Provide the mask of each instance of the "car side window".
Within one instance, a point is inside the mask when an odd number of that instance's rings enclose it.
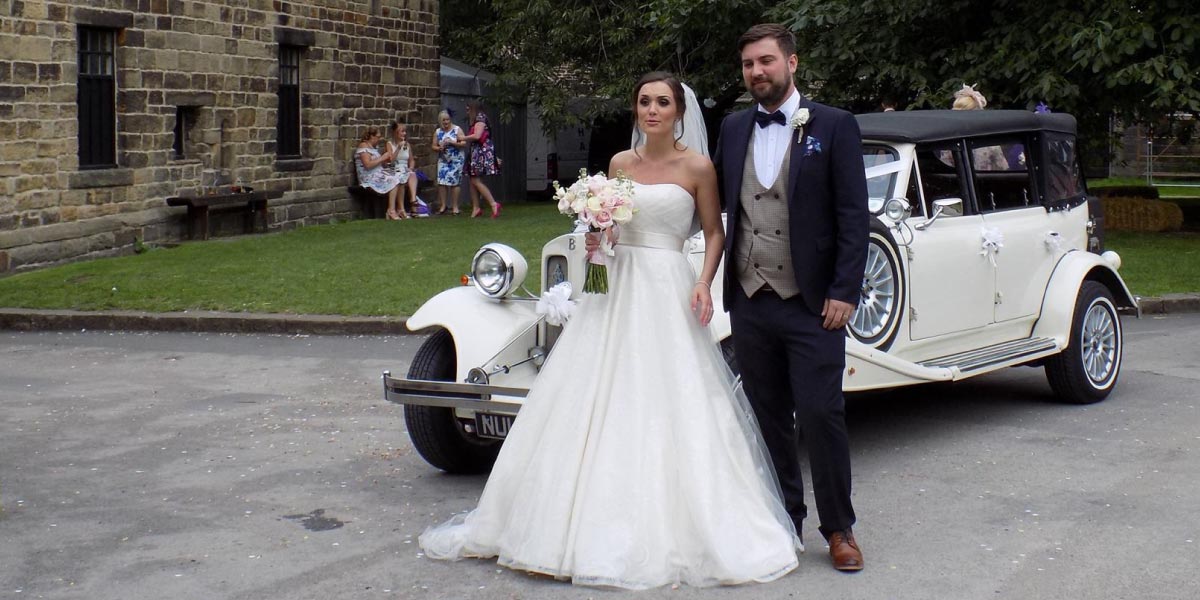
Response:
[[[969,196],[965,185],[964,172],[960,167],[963,162],[961,158],[961,145],[954,143],[943,143],[924,146],[918,146],[916,151],[917,165],[920,177],[921,190],[925,205],[931,206],[935,200],[947,198],[960,198],[963,202],[964,211],[969,210]]]
[[[1028,146],[1023,136],[1004,136],[969,140],[968,144],[972,163],[972,175],[978,207],[984,213],[1022,208],[1038,205],[1031,174],[1027,166],[1026,150]]]
[[[1062,133],[1048,132],[1045,135],[1045,181],[1046,189],[1045,200],[1049,203],[1058,203],[1075,199],[1084,194],[1085,189],[1077,156],[1074,136]]]

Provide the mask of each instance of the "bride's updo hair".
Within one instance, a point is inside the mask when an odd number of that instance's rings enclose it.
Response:
[[[644,75],[638,80],[633,89],[632,104],[634,115],[634,129],[637,141],[634,145],[634,152],[641,141],[642,133],[636,119],[638,100],[641,89],[649,83],[660,82],[667,84],[670,88],[676,104],[678,129],[677,128],[675,140],[677,147],[679,141],[683,136],[683,117],[686,111],[687,107],[683,85],[675,75],[665,71],[652,71]]]

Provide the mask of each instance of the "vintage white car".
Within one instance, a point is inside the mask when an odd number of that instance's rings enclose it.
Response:
[[[844,389],[849,392],[969,378],[1016,365],[1043,365],[1053,392],[1065,402],[1088,403],[1104,399],[1117,383],[1123,349],[1120,313],[1138,314],[1138,303],[1118,274],[1120,257],[1104,248],[1099,203],[1088,196],[1077,152],[1075,119],[1069,115],[998,111],[910,111],[859,115],[872,220],[860,303],[848,327]],[[473,285],[446,290],[428,301],[408,321],[409,329],[429,332],[404,379],[384,373],[385,398],[404,405],[407,427],[414,446],[428,463],[447,472],[486,472],[562,328],[546,324],[534,308],[538,297],[524,289],[527,261],[510,247],[494,242],[476,252],[471,267]],[[540,290],[568,280],[575,291],[583,288],[585,257],[581,233],[570,233],[549,241],[542,250]],[[736,373],[727,313],[719,312],[709,328]],[[703,239],[697,235],[686,248],[698,268],[703,252]]]

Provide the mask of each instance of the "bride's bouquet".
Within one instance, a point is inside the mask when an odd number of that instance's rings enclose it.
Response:
[[[587,226],[589,231],[602,233],[600,249],[588,252],[588,271],[583,291],[593,293],[607,293],[608,287],[606,258],[613,255],[612,245],[616,243],[619,233],[619,225],[629,222],[635,211],[633,199],[634,193],[633,182],[621,173],[609,179],[602,171],[590,176],[581,168],[579,180],[564,189],[557,181],[553,183],[559,212],[572,216],[580,223]]]

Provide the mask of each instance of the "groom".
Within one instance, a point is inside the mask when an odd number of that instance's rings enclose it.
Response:
[[[846,324],[858,302],[866,257],[869,215],[859,127],[850,113],[803,99],[793,84],[797,61],[793,34],[780,24],[757,24],[738,39],[744,84],[758,106],[730,115],[723,121],[714,159],[727,218],[723,302],[731,314],[734,348],[747,392],[778,474],[786,506],[799,534],[807,513],[798,453],[800,436],[806,444],[821,532],[829,544],[834,568],[844,571],[860,571],[865,564],[851,529],[856,520],[851,501],[851,472],[842,391]]]

